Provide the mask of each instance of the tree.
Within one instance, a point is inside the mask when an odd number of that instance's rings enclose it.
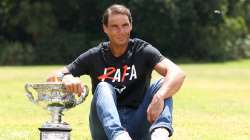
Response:
[[[250,4],[249,0],[211,0],[207,1],[199,0],[191,0],[187,1],[179,0],[112,0],[108,1],[86,0],[63,0],[59,1],[55,0],[1,0],[0,5],[0,59],[9,60],[4,58],[5,51],[12,55],[16,54],[15,50],[19,48],[17,52],[24,52],[28,50],[34,54],[32,61],[27,61],[22,59],[10,60],[19,64],[25,63],[46,64],[62,63],[64,64],[71,61],[83,51],[96,45],[101,41],[107,40],[102,30],[101,16],[104,10],[113,3],[120,3],[125,5],[131,9],[133,17],[133,31],[132,36],[141,38],[151,43],[162,51],[168,58],[185,59],[189,59],[197,61],[220,61],[250,57],[250,12]],[[29,58],[24,55],[30,55],[24,53],[22,58]],[[9,63],[0,60],[2,62]]]

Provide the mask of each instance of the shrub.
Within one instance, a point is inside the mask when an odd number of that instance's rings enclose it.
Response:
[[[34,53],[32,45],[27,43],[28,44],[17,42],[17,41],[15,42],[4,42],[0,43],[0,65],[23,65],[32,64],[32,63],[34,59]]]
[[[85,38],[85,35],[82,33],[74,33],[64,32],[60,32],[46,38],[41,39],[35,47],[36,55],[35,63],[40,64],[63,64],[68,63],[72,61],[85,50],[90,47],[88,43]]]

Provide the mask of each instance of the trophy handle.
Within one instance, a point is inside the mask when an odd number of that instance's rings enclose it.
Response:
[[[88,86],[86,85],[84,85],[84,90],[81,94],[81,95],[77,101],[76,99],[76,105],[78,105],[82,103],[86,98],[88,96],[89,90]]]
[[[36,102],[34,99],[34,97],[32,93],[29,89],[31,86],[32,88],[32,84],[26,84],[25,87],[26,95],[31,102],[35,104]]]

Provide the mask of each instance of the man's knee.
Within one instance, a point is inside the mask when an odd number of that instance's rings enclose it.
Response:
[[[115,93],[114,89],[112,85],[106,82],[102,82],[98,83],[95,90],[94,95],[95,96],[102,94],[106,94],[104,95],[111,94],[115,94]]]
[[[99,100],[103,100],[107,99],[108,100],[112,99],[116,101],[117,95],[116,97],[116,93],[112,85],[106,82],[100,82],[96,87],[93,97],[93,102],[95,102],[95,103]]]
[[[97,88],[111,88],[112,86],[112,85],[106,82],[99,82],[96,87]]]

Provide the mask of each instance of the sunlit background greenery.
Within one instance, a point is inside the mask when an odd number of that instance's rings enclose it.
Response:
[[[175,131],[172,140],[250,140],[250,125],[249,121],[250,115],[250,59],[250,0],[185,0],[111,0],[107,1],[87,0],[0,0],[0,6],[0,122],[0,140],[30,140],[39,139],[39,127],[50,118],[48,111],[42,109],[34,105],[25,97],[24,84],[28,82],[44,82],[46,78],[52,71],[69,63],[84,51],[107,39],[102,29],[101,17],[104,10],[113,3],[123,4],[130,8],[133,16],[133,28],[132,37],[144,39],[156,47],[166,56],[181,66],[188,76],[181,90],[174,97],[174,120],[173,124]],[[64,120],[69,123],[73,129],[71,133],[73,140],[91,140],[88,125],[88,117],[91,94],[84,103],[73,109],[65,112]],[[83,81],[90,87],[90,78],[82,77]],[[153,73],[153,81],[160,76]]]
[[[63,64],[71,62],[77,56],[82,52],[94,46],[98,45],[99,42],[107,39],[102,31],[101,16],[105,9],[113,3],[118,3],[123,4],[130,8],[133,16],[133,30],[132,37],[141,38],[149,42],[162,51],[162,53],[170,58],[186,62],[195,61],[221,61],[244,58],[250,58],[250,0],[190,0],[186,1],[180,0],[112,0],[105,1],[95,0],[33,0],[0,0],[0,64],[4,65],[27,64]]]
[[[248,121],[250,117],[250,85],[250,60],[242,60],[233,62],[210,64],[185,64],[181,65],[188,76],[181,90],[174,97],[173,126],[175,130],[172,140],[250,140],[250,122]],[[0,140],[32,140],[39,139],[39,132],[38,128],[46,121],[50,119],[49,112],[33,104],[25,97],[24,84],[30,82],[43,82],[51,71],[62,66],[27,66],[25,67],[0,67],[0,99],[1,103],[0,114]],[[90,102],[92,98],[91,94],[84,103],[75,108],[64,113],[63,120],[69,123],[73,129],[71,133],[72,140],[91,140],[88,125],[88,117]],[[90,86],[90,79],[87,77],[82,77],[83,82]],[[159,79],[159,74],[153,73],[153,80]]]

